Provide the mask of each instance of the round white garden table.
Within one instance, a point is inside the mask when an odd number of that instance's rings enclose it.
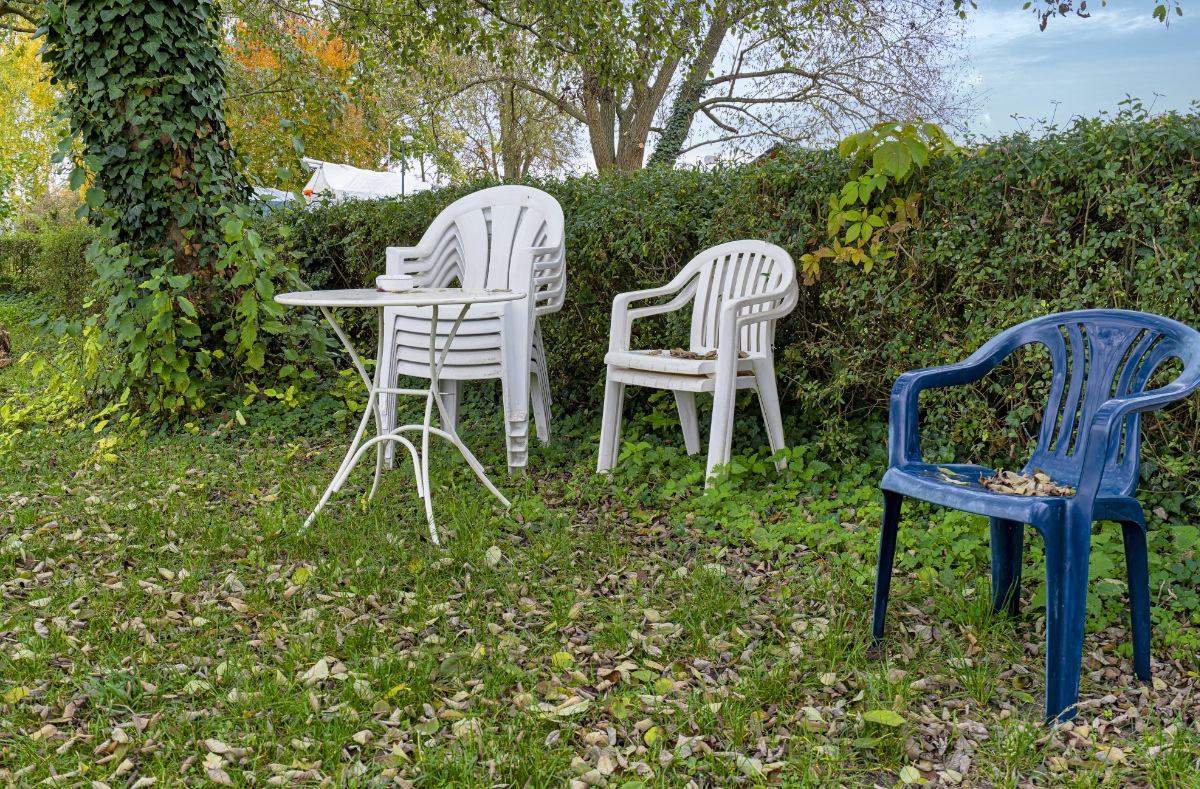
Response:
[[[364,453],[375,445],[377,455],[374,479],[368,499],[373,499],[379,484],[384,458],[384,442],[393,441],[407,447],[413,460],[418,496],[424,500],[430,534],[434,544],[440,544],[433,514],[429,469],[429,437],[434,435],[447,439],[457,447],[480,480],[507,507],[510,503],[488,478],[481,464],[460,439],[451,420],[447,418],[440,392],[439,375],[454,338],[469,310],[461,309],[439,357],[436,348],[439,307],[492,303],[518,300],[527,296],[522,291],[446,288],[388,292],[371,289],[355,289],[293,292],[277,295],[274,301],[286,305],[319,308],[349,354],[368,391],[368,400],[354,439],[336,474],[301,529],[307,528],[334,492],[338,492]],[[383,317],[385,307],[431,307],[428,389],[411,389],[380,386],[378,362],[373,377],[368,375],[354,346],[331,312],[333,308],[376,309],[378,314],[379,337],[383,338]],[[423,424],[402,425],[384,434],[379,412],[379,397],[387,394],[422,396],[426,398]],[[376,436],[363,441],[370,415],[375,416]],[[402,433],[421,431],[421,450]],[[441,429],[430,426],[435,403],[440,417]],[[386,349],[379,348],[377,354],[382,354]]]

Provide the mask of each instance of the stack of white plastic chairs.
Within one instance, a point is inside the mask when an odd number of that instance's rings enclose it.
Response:
[[[540,442],[550,442],[550,390],[539,318],[562,309],[565,288],[564,223],[562,209],[553,197],[537,189],[521,186],[499,186],[470,194],[447,207],[430,226],[417,246],[387,248],[386,273],[413,275],[418,288],[460,287],[515,290],[531,294],[526,299],[496,304],[470,306],[441,369],[440,377],[449,418],[456,419],[462,381],[500,378],[502,382],[507,458],[510,474],[527,465],[530,406]],[[399,375],[429,378],[429,334],[433,308],[389,308],[384,311],[379,360],[381,381],[392,387]],[[440,307],[437,329],[437,348],[439,357],[462,307]],[[396,427],[396,396],[383,397],[381,419],[384,432]],[[385,463],[393,463],[390,444]]]

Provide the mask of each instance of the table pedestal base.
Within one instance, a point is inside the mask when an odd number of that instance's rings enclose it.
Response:
[[[418,497],[423,499],[431,538],[435,546],[440,544],[432,506],[432,494],[429,471],[430,435],[448,440],[460,451],[475,474],[491,493],[507,507],[511,503],[490,481],[478,460],[460,439],[442,401],[439,374],[452,342],[469,309],[462,309],[445,343],[440,360],[436,350],[438,306],[433,304],[430,328],[430,381],[428,389],[406,389],[379,386],[377,364],[374,379],[369,378],[353,345],[327,307],[321,307],[322,313],[349,353],[368,390],[368,399],[354,439],[335,476],[304,523],[301,532],[308,527],[333,494],[339,491],[363,455],[373,446],[376,450],[376,468],[368,500],[373,499],[382,476],[385,442],[396,442],[407,448],[413,461]],[[379,410],[381,396],[386,394],[425,396],[426,403],[423,423],[400,426],[384,434]],[[368,421],[373,414],[375,418],[377,435],[363,441]],[[403,433],[420,430],[422,447],[418,449]],[[431,421],[435,404],[443,427],[431,427]],[[383,337],[383,308],[379,312],[379,338]]]

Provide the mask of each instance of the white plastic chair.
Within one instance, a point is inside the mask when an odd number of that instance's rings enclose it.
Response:
[[[478,191],[454,202],[440,213],[416,247],[391,247],[386,250],[386,274],[413,274],[418,288],[450,287],[456,279],[462,288],[514,289],[531,294],[525,299],[492,305],[472,305],[457,333],[440,374],[448,419],[456,420],[461,381],[501,378],[502,382],[509,472],[514,473],[527,464],[530,398],[539,440],[544,444],[550,442],[550,390],[538,317],[561,310],[565,288],[564,221],[560,204],[547,193],[526,186],[500,186]],[[385,310],[380,350],[381,380],[394,385],[398,374],[429,378],[429,332],[432,315],[431,308],[390,308]],[[437,347],[440,353],[459,313],[458,308],[440,308]],[[384,432],[396,427],[396,396],[382,398],[381,421]],[[394,461],[390,442],[384,459],[389,468]]]
[[[783,427],[775,379],[773,348],[776,321],[791,312],[798,300],[794,261],[784,249],[762,241],[746,240],[722,244],[699,253],[667,286],[617,295],[613,303],[609,350],[605,358],[607,377],[597,472],[604,472],[615,466],[619,452],[624,392],[626,385],[647,386],[674,391],[687,453],[694,454],[701,450],[694,394],[707,391],[715,395],[706,471],[710,484],[716,468],[730,461],[736,390],[751,388],[758,392],[772,451],[784,448]],[[715,350],[715,359],[677,358],[665,350],[629,350],[632,321],[639,318],[678,310],[694,298],[689,350],[702,357]],[[629,309],[633,301],[678,294],[666,304]],[[786,467],[786,460],[776,463],[780,470]]]

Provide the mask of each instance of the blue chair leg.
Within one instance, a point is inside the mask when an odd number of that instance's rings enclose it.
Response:
[[[897,539],[898,528],[903,498],[900,494],[883,490],[884,508],[881,527],[875,590],[872,637],[873,646],[882,640],[884,633],[886,612],[890,590],[893,565]]]
[[[1081,513],[1069,507],[1062,521],[1045,531],[1047,600],[1046,701],[1046,719],[1051,722],[1074,721],[1077,711],[1085,623],[1091,529],[1090,513]]]
[[[1122,522],[1127,570],[1127,576],[1135,676],[1144,682],[1151,679],[1150,664],[1151,620],[1150,615],[1150,594],[1148,572],[1148,555],[1146,535],[1143,527],[1134,521]]]
[[[993,610],[998,613],[1006,611],[1010,616],[1017,617],[1020,612],[1020,598],[1024,537],[1024,523],[1000,518],[992,517],[990,522]]]

